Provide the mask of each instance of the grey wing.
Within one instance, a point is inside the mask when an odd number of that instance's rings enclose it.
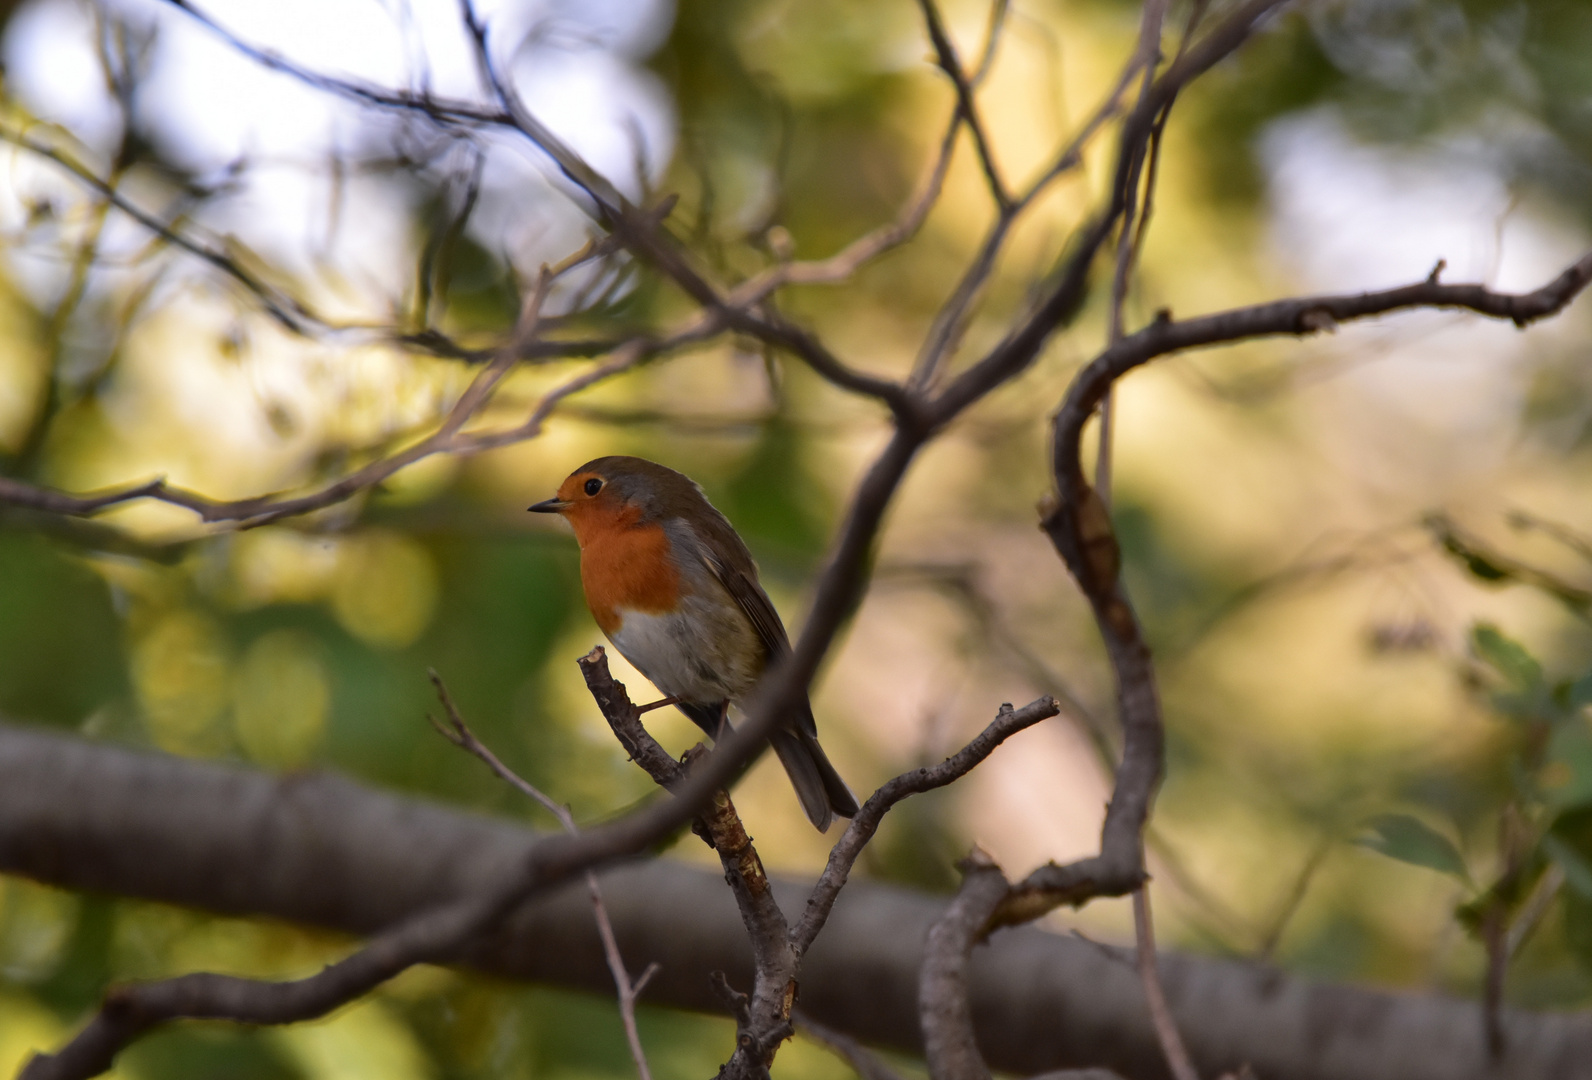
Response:
[[[703,545],[702,556],[709,570],[735,601],[751,623],[772,660],[789,652],[789,642],[786,630],[776,610],[756,579],[741,569],[727,565]]]
[[[777,612],[752,572],[725,563],[703,545],[702,556],[711,573],[728,592],[751,623],[764,646],[769,660],[774,661],[788,654],[791,649],[787,633]],[[806,706],[801,711],[798,725],[810,735],[816,738],[816,727],[810,707]]]
[[[810,705],[804,697],[795,729],[773,732],[770,740],[788,774],[809,819],[821,831],[826,831],[835,813],[848,818],[859,812],[856,799],[818,744],[815,720]],[[787,655],[790,649],[787,633],[773,605],[755,578],[755,572],[727,565],[704,546],[701,551],[704,563],[744,612],[761,639],[771,660]],[[745,556],[748,567],[752,566],[749,556]]]

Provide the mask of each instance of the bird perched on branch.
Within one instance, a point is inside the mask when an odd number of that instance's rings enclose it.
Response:
[[[770,663],[790,652],[789,639],[778,614],[759,583],[755,563],[739,535],[688,476],[635,456],[608,456],[581,465],[560,486],[557,496],[528,507],[532,512],[561,514],[572,526],[581,551],[581,577],[587,603],[600,628],[621,654],[667,696],[660,704],[674,704],[709,735],[718,738],[726,723],[728,705],[744,700]],[[858,810],[857,802],[820,747],[810,704],[804,695],[794,723],[774,730],[769,739],[813,825],[825,831],[835,815],[851,818]]]

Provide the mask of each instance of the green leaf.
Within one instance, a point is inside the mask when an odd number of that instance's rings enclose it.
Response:
[[[1501,633],[1495,626],[1483,623],[1473,627],[1471,638],[1472,649],[1480,659],[1500,674],[1513,690],[1528,691],[1542,682],[1542,667],[1522,645]]]
[[[1369,833],[1355,840],[1357,845],[1371,849],[1394,859],[1449,874],[1467,883],[1471,881],[1462,856],[1452,842],[1426,824],[1409,815],[1391,814],[1379,816],[1368,823]]]
[[[1492,706],[1500,713],[1520,721],[1555,723],[1568,715],[1562,703],[1554,700],[1554,690],[1545,683],[1541,666],[1524,647],[1489,624],[1482,623],[1472,627],[1471,646],[1474,655],[1497,675],[1498,681],[1490,696]]]

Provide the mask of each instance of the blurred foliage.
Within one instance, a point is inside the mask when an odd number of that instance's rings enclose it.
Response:
[[[1592,1001],[1592,563],[1586,318],[1573,312],[1506,353],[1466,336],[1441,356],[1446,371],[1474,355],[1509,374],[1505,389],[1412,380],[1422,401],[1486,410],[1445,428],[1359,376],[1425,335],[1370,332],[1179,359],[1129,381],[1120,401],[1115,517],[1131,592],[1161,663],[1171,758],[1152,854],[1168,943],[1274,959],[1295,972],[1477,993],[1487,933],[1509,938],[1511,1003],[1563,1007]],[[406,470],[368,498],[310,519],[211,534],[170,508],[135,507],[85,524],[0,515],[0,715],[98,738],[279,769],[332,768],[389,788],[549,824],[426,726],[434,666],[478,735],[525,776],[592,821],[650,791],[596,724],[572,662],[599,637],[581,602],[573,541],[520,512],[587,457],[622,451],[657,457],[694,475],[746,537],[788,622],[799,624],[803,595],[883,422],[796,366],[728,342],[655,364],[578,399],[527,447]],[[37,189],[21,166],[4,186],[6,260],[0,285],[0,474],[83,489],[160,474],[220,497],[301,488],[414,436],[472,373],[456,361],[298,340],[143,236],[95,264],[94,202],[69,185]],[[1489,235],[1515,210],[1565,236],[1592,222],[1592,5],[1568,1],[1328,0],[1282,18],[1186,94],[1173,115],[1135,319],[1168,302],[1183,314],[1316,287],[1297,245],[1273,230],[1281,195],[1267,137],[1328,115],[1366,156],[1393,163],[1463,147],[1513,200],[1503,217],[1462,208]],[[831,660],[815,698],[826,745],[859,790],[950,748],[1006,701],[1066,686],[1108,722],[1111,694],[1088,615],[1032,524],[1044,480],[1046,417],[1104,325],[1096,294],[1076,333],[922,456],[880,543],[879,566],[971,565],[958,591],[898,584],[869,598]],[[652,186],[681,196],[670,223],[723,274],[767,266],[780,226],[801,258],[822,257],[895,215],[926,169],[951,107],[910,3],[680,2],[666,39],[638,61],[673,107],[675,146]],[[119,1068],[124,1077],[621,1077],[631,1074],[612,1001],[427,969],[322,1023],[272,1032],[184,1026],[140,1043]],[[348,946],[325,935],[53,890],[0,881],[0,1074],[71,1030],[110,980],[205,968],[279,974],[310,970]],[[379,271],[401,265],[402,295],[363,300],[361,271],[283,270],[320,305],[484,343],[513,319],[527,265],[565,255],[463,227],[471,175],[406,131],[350,164],[391,187],[363,188],[347,215],[380,214]],[[1015,871],[1092,846],[1104,781],[1082,738],[1046,728],[960,786],[892,814],[864,862],[871,877],[943,890],[975,835]],[[779,300],[860,367],[900,374],[970,254],[990,211],[965,143],[923,235],[838,288],[795,288]],[[984,98],[996,148],[1022,176],[1098,97],[1132,44],[1134,5],[1015,3]],[[1065,181],[1002,263],[957,362],[998,336],[1101,183],[1097,167]],[[233,178],[197,177],[146,97],[103,164],[144,198],[198,214]],[[594,301],[555,320],[559,335],[613,335],[684,311],[674,289],[623,266],[593,284]],[[771,866],[809,872],[824,855],[784,788],[756,771],[737,795]],[[643,1010],[642,1034],[659,1080],[706,1074],[728,1051],[729,1021]],[[510,377],[501,416],[514,415],[572,367],[551,363]],[[845,1069],[801,1042],[781,1053],[779,1075],[823,1080]],[[525,189],[523,215],[561,242],[563,196]],[[974,56],[987,12],[956,2],[946,12],[964,56]],[[1101,903],[1077,917],[1091,932],[1125,932],[1121,908]],[[32,121],[44,105],[7,85],[11,118]],[[33,0],[9,24],[69,10],[72,0]],[[683,748],[690,724],[655,713],[661,738]]]

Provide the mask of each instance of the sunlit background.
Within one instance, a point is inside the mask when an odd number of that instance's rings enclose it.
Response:
[[[1502,816],[1537,822],[1592,795],[1592,733],[1572,682],[1592,667],[1589,313],[1587,302],[1528,332],[1454,313],[1406,314],[1319,337],[1189,354],[1132,376],[1119,393],[1114,507],[1128,583],[1154,644],[1167,705],[1170,763],[1149,846],[1163,943],[1216,955],[1263,956],[1308,975],[1476,995],[1485,953],[1456,910],[1498,877]],[[323,325],[293,334],[214,267],[164,244],[51,159],[0,144],[0,472],[76,491],[159,477],[218,498],[307,489],[426,431],[475,369],[387,344],[378,329],[435,326],[477,348],[507,331],[526,280],[594,235],[582,201],[523,138],[445,138],[424,122],[339,99],[247,56],[216,30],[156,0],[33,0],[4,8],[4,125],[113,181],[122,196],[305,301]],[[551,826],[430,730],[428,666],[443,674],[474,729],[524,776],[594,820],[650,790],[603,728],[573,662],[600,638],[580,599],[575,544],[561,524],[522,511],[590,456],[639,452],[692,474],[747,538],[786,622],[799,625],[815,569],[887,418],[790,362],[725,338],[572,397],[536,440],[468,460],[426,460],[349,505],[246,532],[205,529],[187,510],[141,503],[80,523],[9,511],[0,520],[0,708],[8,719],[181,755],[345,772],[367,783]],[[1168,131],[1143,271],[1127,304],[1131,324],[1301,293],[1381,288],[1427,277],[1534,289],[1587,248],[1592,217],[1592,5],[1476,0],[1343,0],[1300,5],[1180,100]],[[483,2],[495,57],[533,111],[634,199],[676,191],[675,228],[725,280],[766,266],[776,225],[811,259],[894,217],[926,172],[952,106],[910,2]],[[1068,690],[1110,740],[1111,685],[1087,611],[1037,525],[1048,414],[1105,333],[1103,290],[1027,376],[971,412],[918,462],[886,524],[873,588],[814,687],[823,742],[858,791],[958,746],[1007,702]],[[631,1075],[613,1002],[426,968],[321,1023],[254,1032],[186,1026],[144,1041],[120,1060],[122,1077],[615,1077]],[[339,938],[0,880],[0,1075],[63,1039],[110,980],[202,970],[300,974],[349,947]],[[944,891],[974,840],[1014,874],[1093,851],[1110,781],[1085,722],[1074,716],[1030,731],[956,787],[901,808],[863,859],[868,876]],[[487,102],[452,0],[296,0],[202,8],[239,41],[327,75]],[[980,98],[997,152],[1011,177],[1035,174],[1110,86],[1137,32],[1134,4],[1019,0]],[[793,289],[784,305],[855,366],[901,375],[992,216],[980,171],[965,143],[920,238],[840,286]],[[1506,997],[1531,1008],[1585,1005],[1588,908],[1553,869],[1528,899]],[[1006,255],[958,359],[994,342],[1105,183],[1105,147],[1043,200]],[[689,313],[679,296],[646,276],[587,277],[552,297],[572,335],[608,336]],[[810,874],[827,854],[770,758],[743,780],[736,798],[771,869]],[[644,1009],[642,1034],[659,1077],[704,1076],[729,1053],[730,1022]],[[556,361],[512,374],[488,419],[514,423],[582,361]],[[1052,921],[1109,940],[1130,935],[1125,903],[1098,902]],[[848,1076],[824,1051],[798,1040],[778,1057],[782,1077]],[[975,55],[989,13],[980,3],[945,5],[963,55]],[[676,751],[694,739],[688,721],[658,711],[651,726]],[[686,842],[668,856],[702,862],[710,853]]]

